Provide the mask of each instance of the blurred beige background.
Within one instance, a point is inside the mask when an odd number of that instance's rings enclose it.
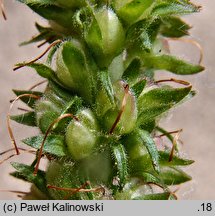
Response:
[[[215,56],[214,52],[215,48],[215,16],[214,11],[215,5],[215,1],[210,0],[196,1],[195,2],[203,6],[201,13],[192,15],[184,18],[193,26],[191,34],[194,39],[202,44],[204,51],[204,64],[206,68],[205,72],[193,77],[189,76],[182,78],[190,81],[199,94],[191,101],[174,110],[163,123],[167,129],[172,130],[182,128],[184,129],[180,138],[184,141],[183,151],[186,155],[195,160],[195,164],[189,167],[188,171],[193,177],[193,181],[184,185],[182,185],[178,193],[180,199],[215,199],[215,189],[214,185],[215,179],[215,108]],[[1,77],[0,82],[0,123],[1,127],[0,132],[0,152],[11,147],[11,143],[8,134],[6,126],[6,117],[9,107],[9,99],[15,98],[10,89],[26,89],[41,80],[33,71],[24,69],[14,72],[12,69],[14,64],[26,60],[30,60],[41,53],[44,48],[39,49],[34,45],[18,47],[19,43],[30,38],[37,33],[34,27],[34,21],[45,22],[25,6],[12,0],[6,0],[5,5],[8,20],[5,22],[0,16],[0,73]],[[8,162],[0,165],[0,189],[10,189],[28,191],[29,185],[19,180],[9,177],[8,173],[13,171]],[[195,62],[198,61],[198,50],[192,46],[174,42],[170,44],[173,46],[172,51],[176,54]],[[13,122],[12,124],[18,144],[21,144],[20,140],[26,137],[38,133],[34,129],[21,126]],[[31,155],[24,154],[20,157],[14,157],[11,161],[24,162],[31,162]],[[0,199],[17,199],[16,195],[11,193],[0,192]],[[172,77],[171,73],[165,73],[164,77]],[[11,112],[16,113],[15,109]]]

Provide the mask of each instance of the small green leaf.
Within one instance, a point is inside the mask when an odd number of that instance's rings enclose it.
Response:
[[[159,185],[164,189],[167,189],[167,187],[164,183],[162,179],[160,178],[159,174],[155,173],[155,172],[152,167],[148,162],[149,162],[149,157],[146,161],[143,156],[138,159],[135,159],[131,165],[131,175],[134,177],[138,177],[146,183],[151,183]],[[146,165],[143,163],[146,162],[148,163],[149,166],[147,168]],[[151,167],[151,171],[150,169]]]
[[[52,79],[55,75],[54,71],[49,67],[43,64],[39,63],[33,63],[31,64],[25,66],[27,66],[35,69],[38,74],[42,77],[49,79]]]
[[[159,30],[160,25],[160,21],[159,19],[155,19],[153,20],[142,20],[136,23],[129,28],[126,35],[126,44],[128,51],[128,53],[134,53],[142,51],[146,51],[148,52],[153,48],[153,44],[155,40]]]
[[[164,87],[160,88],[154,89],[143,94],[138,98],[138,104],[139,116],[138,120],[140,125],[145,122],[151,121],[174,106],[189,94],[191,87],[181,88],[177,88]]]
[[[19,172],[15,172],[11,174],[13,176],[24,180],[35,184],[35,185],[40,191],[46,193],[44,194],[48,194],[46,184],[45,176],[45,172],[40,170],[38,170],[36,177],[33,173],[34,171],[34,167],[19,163],[16,163],[14,162],[10,164]]]
[[[191,27],[186,23],[178,17],[177,17],[169,16],[171,17],[166,17],[162,19],[162,24],[160,30],[160,31],[163,36],[170,37],[180,37],[184,36],[189,35],[188,31]]]
[[[20,45],[20,46],[27,45],[31,43],[39,42],[40,41],[45,40],[51,37],[49,33],[48,32],[44,32],[42,33],[41,33],[31,39],[27,41],[22,42]]]
[[[161,185],[163,185],[163,183],[159,178],[158,176],[154,174],[147,171],[141,172],[143,171],[139,171],[139,172],[134,173],[134,176],[137,176],[142,178],[145,183],[153,183]],[[138,167],[138,164],[137,165]]]
[[[160,193],[148,194],[138,197],[137,197],[133,200],[167,200],[169,199],[171,194],[169,193],[171,192],[163,192],[165,193]]]
[[[126,180],[128,173],[127,161],[127,157],[125,151],[125,149],[122,144],[117,144],[119,145],[113,145],[112,147],[113,155],[115,160],[115,164],[117,168],[117,174],[120,180],[120,185],[123,186]]]
[[[169,2],[169,0],[166,0],[166,3],[164,0],[162,3],[158,3],[158,5],[157,6],[153,8],[151,15],[152,16],[154,17],[155,16],[163,17],[171,15],[180,15],[192,13],[197,12],[199,11],[199,7],[194,5],[191,3],[187,1],[186,2],[182,2],[177,0],[172,0],[174,1]]]
[[[43,6],[41,7],[43,1],[41,0],[18,0],[21,2],[25,4],[30,7],[33,11],[37,13],[41,16],[48,20],[50,20],[54,21],[60,25],[61,25],[66,28],[71,28],[71,27],[73,23],[73,18],[74,12],[72,9],[64,8],[59,7],[53,4],[47,3],[46,2],[45,7]]]
[[[132,90],[134,93],[137,99],[139,97],[145,87],[147,82],[146,79],[142,79],[144,80],[141,80],[134,85],[132,86]]]
[[[186,166],[191,164],[195,162],[192,160],[185,159],[175,156],[173,156],[172,161],[169,162],[169,160],[170,152],[163,151],[159,151],[160,165],[163,166]]]
[[[177,168],[169,167],[161,167],[160,177],[164,183],[164,184],[169,185],[177,185],[191,180],[192,178],[187,174],[183,171]]]
[[[46,41],[44,42],[51,43],[57,39],[61,39],[63,35],[62,34],[62,33],[57,32],[53,29],[49,27],[44,27],[37,23],[35,23],[35,25],[37,29],[40,33],[28,41],[23,42],[19,45],[23,46],[21,45],[26,45],[31,43],[38,42],[44,40]]]
[[[152,0],[134,0],[132,1],[128,1],[130,2],[126,4],[118,10],[117,11],[118,16],[124,21],[128,24],[131,24],[138,20],[138,19],[146,10],[147,9],[151,6],[154,1]]]
[[[143,130],[139,130],[139,134],[143,143],[146,147],[148,151],[151,158],[152,163],[154,168],[158,173],[160,169],[159,166],[159,156],[157,148],[154,141],[149,132]]]
[[[159,174],[154,171],[151,164],[151,160],[148,155],[145,155],[133,160],[130,164],[132,176],[134,176],[142,178],[144,182],[149,183],[149,182],[161,185],[163,187],[167,187],[164,185],[175,185],[191,180],[191,177],[188,175],[183,171],[177,168],[163,165],[163,167],[160,163],[160,170]]]
[[[21,90],[17,90],[13,89],[13,92],[17,95],[15,96],[19,96],[25,94],[30,94],[35,95],[41,97],[43,96],[43,93],[41,92],[35,91]],[[38,99],[34,98],[26,96],[27,97],[21,97],[20,100],[27,104],[29,107],[34,108],[35,103],[37,100]]]
[[[50,31],[53,29],[49,27],[45,27],[36,22],[35,21],[35,26],[37,30],[41,33],[43,32]]]
[[[64,137],[60,135],[49,135],[46,140],[44,145],[43,152],[53,154],[51,155],[55,155],[59,157],[65,156],[67,155],[67,151],[65,146],[64,143]],[[44,137],[43,135],[40,135],[32,137],[22,140],[22,142],[36,149],[40,149],[41,145],[43,141]]]
[[[147,67],[162,70],[166,70],[174,73],[180,75],[189,75],[193,74],[198,73],[204,70],[204,67],[200,65],[194,65],[187,62],[183,60],[177,58],[173,56],[167,55],[163,54],[165,55],[144,55],[143,58],[144,65]]]
[[[46,6],[55,4],[53,2],[55,1],[52,0],[17,0],[20,2],[26,4],[37,4],[41,6]]]
[[[35,112],[27,112],[29,113],[25,113],[20,115],[10,116],[10,120],[11,119],[21,124],[30,126],[34,127],[37,126],[36,123]]]

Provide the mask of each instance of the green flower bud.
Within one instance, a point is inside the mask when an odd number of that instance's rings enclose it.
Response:
[[[95,12],[93,21],[89,27],[87,25],[87,31],[85,35],[85,39],[89,47],[92,51],[96,59],[97,63],[100,67],[106,67],[112,62],[113,58],[119,54],[122,51],[124,43],[125,37],[124,31],[122,26],[118,18],[114,12],[110,9],[105,7]]]
[[[37,124],[38,126],[44,134],[46,132],[48,128],[55,119],[58,118],[60,111],[58,108],[49,101],[45,100],[40,100],[36,105],[36,114]]]
[[[88,59],[86,55],[83,47],[78,41],[74,40],[71,41],[67,42],[66,42],[60,47],[57,54],[56,65],[56,74],[61,83],[67,88],[72,90],[78,94],[83,97],[88,101],[90,101],[92,97],[91,93],[92,85],[92,74],[88,67]]]
[[[36,102],[35,107],[37,124],[43,133],[45,133],[49,127],[53,122],[55,120],[59,117],[65,105],[62,99],[61,99],[51,91],[46,91],[43,98],[42,98]],[[61,121],[55,131],[57,132],[61,132],[65,130],[65,121],[67,121],[67,119],[65,119]]]
[[[97,142],[97,137],[95,133],[97,129],[97,124],[95,118],[90,110],[82,110],[76,117],[80,120],[78,121],[76,120],[72,120],[68,126],[66,130],[65,138],[68,149],[74,159],[77,160],[83,159],[91,154]]]
[[[80,111],[77,115],[78,118],[81,123],[87,127],[92,130],[96,130],[94,131],[98,130],[98,126],[95,118],[94,115],[90,109],[84,109]]]
[[[35,106],[36,119],[37,125],[41,130],[43,133],[47,133],[46,132],[49,127],[61,114],[66,113],[71,109],[72,113],[77,111],[78,107],[75,107],[78,103],[73,96],[69,95],[68,92],[51,82],[50,82],[45,91],[43,95],[43,97],[36,101]],[[63,119],[52,128],[53,131],[58,133],[59,132],[65,132],[65,128],[68,123],[69,123],[70,119],[66,118],[64,119]],[[71,102],[75,102],[72,105]]]
[[[115,129],[117,133],[123,134],[130,133],[135,127],[137,116],[136,98],[135,97],[131,91],[128,91],[125,106],[119,121],[117,124],[116,129]],[[123,81],[119,81],[113,84],[114,93],[114,95],[116,102],[116,108],[108,111],[106,113],[104,116],[103,120],[106,130],[110,130],[116,119],[122,108],[122,105],[123,99],[126,93],[125,92],[125,84]]]
[[[46,180],[48,185],[64,188],[77,188],[81,186],[81,184],[76,175],[77,170],[76,170],[74,165],[72,164],[62,164],[55,162],[51,162],[47,170],[46,175]],[[54,189],[48,189],[49,191],[50,196],[54,199],[61,200],[66,198],[69,199],[76,199],[74,200],[80,199],[84,199],[84,200],[88,199],[88,198],[86,193],[76,193],[69,197],[68,196],[68,192],[60,190]]]

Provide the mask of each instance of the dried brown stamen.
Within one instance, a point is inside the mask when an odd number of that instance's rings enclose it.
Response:
[[[19,69],[23,67],[31,64],[35,62],[41,58],[54,46],[62,42],[61,40],[57,40],[55,41],[50,45],[48,47],[43,53],[36,58],[28,62],[23,62],[25,63],[17,64],[19,65],[13,68],[14,71]]]
[[[50,37],[43,42],[38,45],[37,47],[39,48],[46,44],[47,43],[53,41],[55,37],[53,36],[51,37]]]
[[[23,108],[19,107],[17,109],[25,112],[29,112],[32,111],[24,108]]]
[[[38,83],[37,83],[29,88],[29,92],[30,91],[39,86],[42,85],[42,84],[47,82],[47,80],[44,80],[42,81]]]
[[[182,132],[183,129],[179,129],[181,130],[177,130],[168,132],[168,134],[173,134],[177,133]],[[163,133],[163,134],[156,136],[156,138],[160,138],[167,135],[167,133]]]
[[[18,154],[13,154],[4,159],[0,161],[0,165],[4,163],[4,162],[17,155]]]
[[[4,159],[0,161],[0,165],[4,163],[4,162],[17,155],[18,154],[13,154]],[[34,150],[29,150],[21,148],[18,148],[18,149],[28,153],[31,153],[35,154],[37,152]],[[0,154],[1,155],[2,155],[15,149],[13,148],[14,149],[10,149],[5,151],[1,153]]]
[[[178,199],[178,198],[175,193],[180,189],[179,187],[172,192],[169,194],[172,195],[177,201]],[[170,197],[170,196],[169,195],[169,197]]]
[[[25,152],[34,153],[37,151],[33,150],[22,148],[19,147],[18,149]],[[5,154],[9,152],[14,150],[14,148],[13,148],[6,150],[0,153],[0,156]]]
[[[173,158],[174,155],[174,151],[177,145],[177,142],[179,138],[179,136],[182,131],[182,129],[178,131],[173,140],[173,143],[169,158],[169,162],[171,162]]]
[[[176,195],[175,194],[176,191],[177,193],[178,189],[177,189],[174,191],[173,192],[171,191],[167,188],[166,188],[163,186],[157,183],[153,182],[148,182],[147,185],[152,186],[150,185],[154,185],[164,190],[164,191],[167,190],[165,191],[169,193],[168,199],[171,195],[174,196],[175,199],[177,200],[178,199]]]
[[[11,141],[15,148],[17,156],[19,153],[19,152],[15,139],[15,137],[14,137],[12,129],[10,125],[10,112],[14,105],[16,101],[23,97],[29,97],[37,99],[41,98],[40,97],[36,95],[30,94],[21,94],[23,95],[19,95],[15,100],[14,99],[10,106],[9,111],[7,115],[7,126],[8,130],[11,140]]]
[[[104,188],[103,187],[99,187],[95,188],[85,189],[86,186],[90,185],[90,182],[88,181],[82,185],[78,188],[65,188],[49,185],[47,185],[47,188],[52,189],[64,191],[66,191],[70,193],[67,197],[64,198],[66,199],[72,195],[76,193],[83,192],[83,193],[94,192],[103,192],[104,190]]]
[[[80,192],[81,189],[85,189],[86,187],[90,185],[90,182],[88,181],[86,182],[74,191],[69,193],[68,195],[64,197],[64,200],[66,200],[71,196],[76,193]]]
[[[187,43],[193,44],[195,46],[199,49],[200,53],[200,55],[198,63],[201,64],[203,59],[203,49],[201,45],[196,41],[192,39],[182,38],[169,38],[166,40],[181,41]]]
[[[177,201],[178,199],[178,198],[174,192],[170,193],[170,195],[172,195]],[[169,197],[170,197],[170,196],[169,195]]]
[[[156,84],[164,82],[173,82],[181,84],[186,86],[190,86],[191,84],[189,82],[182,80],[180,80],[172,78],[170,79],[166,79],[155,81],[155,85]]]
[[[154,185],[164,190],[165,189],[164,186],[159,184],[160,183],[152,182],[147,182],[147,185],[151,186],[149,185]]]
[[[129,90],[129,86],[127,84],[124,88],[125,93],[123,98],[121,108],[116,119],[111,128],[109,132],[109,134],[112,134],[114,130],[119,122],[123,113],[125,109],[125,107],[127,103],[128,94]]]

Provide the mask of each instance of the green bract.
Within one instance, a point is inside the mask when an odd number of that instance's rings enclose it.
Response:
[[[19,90],[13,91],[31,110],[23,114],[11,116],[12,120],[22,124],[40,128],[40,134],[24,139],[23,143],[38,151],[31,165],[12,163],[16,171],[10,174],[33,184],[31,192],[23,198],[30,199],[126,199],[142,200],[176,199],[169,186],[181,184],[191,180],[190,176],[183,171],[183,167],[190,165],[193,161],[181,157],[177,143],[177,130],[175,139],[173,134],[160,127],[159,121],[170,110],[193,97],[195,93],[190,83],[182,80],[178,80],[177,75],[192,75],[205,70],[202,65],[191,63],[170,54],[166,37],[175,39],[188,35],[190,26],[182,20],[180,16],[199,11],[199,7],[186,0],[83,0],[18,0],[29,6],[32,10],[48,20],[49,26],[42,26],[36,23],[39,34],[29,41],[22,43],[27,44],[33,42],[44,41],[52,44],[45,63],[32,61],[27,63],[18,64],[16,69],[26,66],[33,68],[37,74],[47,80],[47,85],[44,92]],[[41,155],[49,159],[47,167],[44,172],[38,168]],[[170,77],[159,81],[154,76],[157,70],[172,72],[165,75]],[[169,139],[162,142],[163,136]]]
[[[71,121],[66,130],[65,139],[69,151],[74,159],[78,160],[84,158],[88,156],[92,153],[94,147],[95,147],[97,140],[97,134],[96,134],[98,127],[97,129],[97,124],[95,118],[90,110],[82,110],[77,115],[77,116],[79,120],[75,120]]]

